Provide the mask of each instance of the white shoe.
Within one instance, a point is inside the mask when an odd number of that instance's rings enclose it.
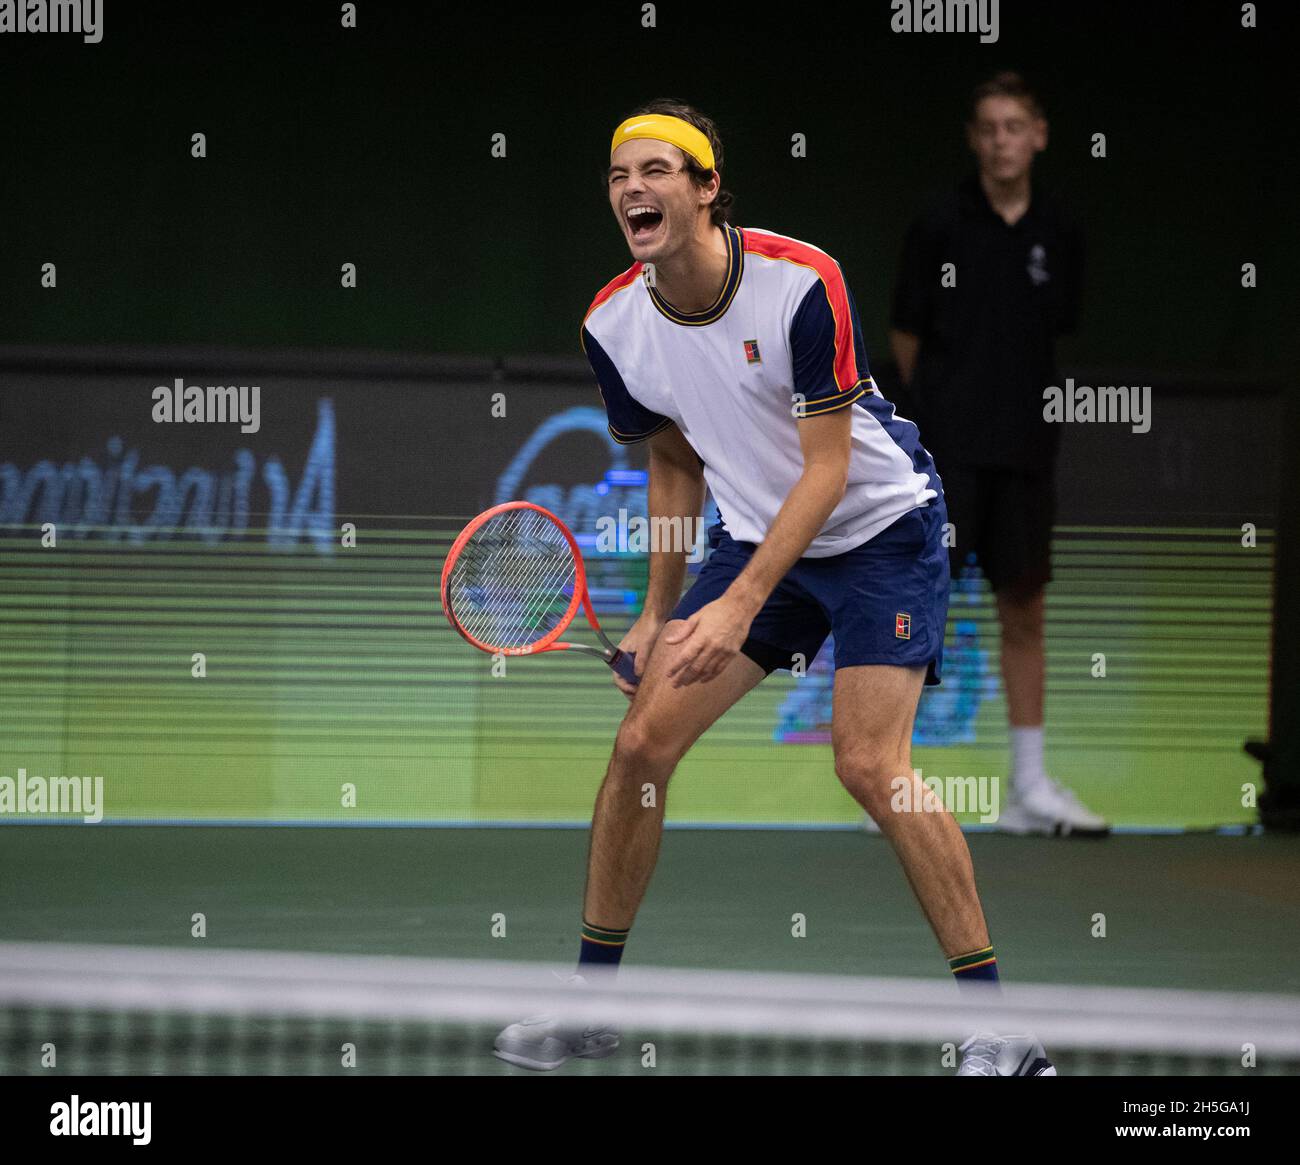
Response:
[[[958,1050],[963,1053],[957,1076],[1057,1076],[1056,1069],[1047,1057],[1042,1045],[1033,1034],[1001,1037],[990,1033],[977,1033],[965,1041]]]
[[[1018,801],[1008,798],[992,827],[1001,832],[1019,835],[1025,835],[1041,833],[1052,833],[1051,829],[1045,827],[1043,820],[1023,807]]]
[[[557,1069],[570,1058],[600,1059],[612,1055],[619,1047],[619,1033],[611,1026],[592,1023],[577,1019],[547,1014],[528,1018],[508,1026],[499,1033],[494,1042],[494,1055],[505,1062],[524,1068],[541,1071]],[[574,974],[564,981],[579,990],[589,985],[580,975]]]
[[[997,827],[1005,832],[1051,836],[1107,836],[1111,827],[1103,818],[1083,805],[1074,794],[1046,776],[1022,789],[1014,787],[998,819]]]

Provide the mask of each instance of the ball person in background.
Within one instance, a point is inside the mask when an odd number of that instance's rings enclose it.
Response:
[[[1005,71],[975,88],[966,129],[978,170],[932,204],[911,226],[906,237],[891,313],[891,347],[927,442],[941,468],[955,543],[951,548],[951,576],[957,581],[972,554],[995,593],[1001,630],[1001,669],[1007,701],[1011,748],[1011,786],[999,821],[1002,829],[1022,833],[1104,835],[1109,825],[1048,775],[1044,757],[1045,656],[1044,593],[1050,578],[1050,540],[1055,511],[1054,472],[1060,429],[1043,418],[1043,390],[1056,383],[1055,336],[1073,330],[1081,297],[1082,235],[1061,207],[1031,177],[1035,156],[1047,146],[1048,126],[1040,102],[1019,75]]]

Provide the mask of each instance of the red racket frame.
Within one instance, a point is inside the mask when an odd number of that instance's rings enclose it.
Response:
[[[636,683],[634,664],[635,653],[621,651],[608,638],[601,627],[589,597],[584,560],[575,538],[564,522],[546,508],[531,502],[513,501],[499,504],[478,515],[460,533],[449,550],[442,570],[440,591],[443,610],[454,629],[470,644],[487,653],[514,656],[532,655],[550,651],[574,650],[599,657],[631,683]],[[557,527],[569,545],[575,564],[575,576],[573,593],[568,607],[556,626],[541,639],[527,646],[505,648],[487,643],[470,634],[460,623],[448,598],[450,575],[463,548],[484,524],[501,514],[517,510],[531,510],[546,517]],[[583,608],[590,625],[609,650],[560,641],[559,637],[568,629],[576,615],[579,605]]]

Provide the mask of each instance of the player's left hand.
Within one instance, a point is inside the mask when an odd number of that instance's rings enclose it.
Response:
[[[678,626],[663,633],[662,641],[671,646],[683,645],[678,659],[669,670],[668,678],[674,689],[698,682],[706,683],[718,676],[738,653],[747,636],[752,616],[724,595],[701,608]]]

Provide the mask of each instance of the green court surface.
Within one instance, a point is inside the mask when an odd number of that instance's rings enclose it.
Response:
[[[35,538],[4,553],[0,573],[0,775],[103,777],[104,818],[121,821],[571,823],[586,820],[626,704],[602,666],[569,653],[508,660],[503,670],[457,637],[443,617],[436,596],[438,571],[457,523],[425,516],[406,529],[370,530],[356,549],[324,558],[303,547],[77,540],[46,551]],[[1260,771],[1242,743],[1267,734],[1271,541],[1244,551],[1238,530],[1059,529],[1047,613],[1047,762],[1054,776],[1116,825],[1140,828],[1198,828],[1253,823]],[[722,718],[688,754],[673,782],[673,813],[680,822],[738,824],[852,824],[861,813],[836,780],[828,735],[829,681],[813,669],[804,678],[775,674]],[[923,697],[912,763],[927,777],[1001,783],[1008,773],[1006,709],[998,677],[998,622],[985,588],[955,596],[949,614],[944,683]],[[593,555],[590,576],[601,583],[606,627],[617,639],[638,607],[645,561],[607,562]]]
[[[15,825],[0,827],[0,940],[236,948],[564,962],[575,957],[588,835],[577,829],[293,828]],[[1272,836],[1120,836],[1098,841],[1067,841],[980,834],[967,837],[1004,978],[1021,982],[1279,992],[1300,992],[1295,936],[1300,933],[1300,839]],[[628,950],[627,962],[648,965],[938,978],[946,976],[945,964],[886,840],[854,832],[671,830]],[[207,938],[190,937],[195,913],[206,918]],[[806,918],[806,937],[791,936],[795,915]],[[494,917],[504,920],[505,937],[492,937]],[[1105,918],[1105,937],[1093,937],[1098,914]]]

